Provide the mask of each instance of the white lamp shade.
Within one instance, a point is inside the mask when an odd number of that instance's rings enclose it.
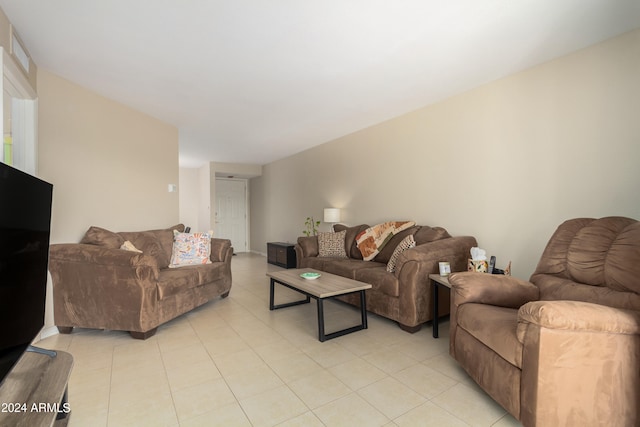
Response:
[[[327,223],[335,223],[340,222],[340,209],[336,208],[325,208],[324,211],[324,222]]]

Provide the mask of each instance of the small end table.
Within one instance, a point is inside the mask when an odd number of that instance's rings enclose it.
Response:
[[[439,274],[429,274],[429,278],[433,285],[433,338],[438,338],[439,334],[438,329],[439,323],[438,308],[438,288],[441,286],[449,290],[450,291],[451,286],[448,280],[448,276],[442,276]]]
[[[277,242],[267,242],[267,262],[288,269],[296,267],[296,261],[295,244],[291,243]]]

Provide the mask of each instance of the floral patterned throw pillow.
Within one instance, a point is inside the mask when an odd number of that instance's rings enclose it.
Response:
[[[171,261],[169,267],[172,268],[191,265],[210,264],[211,244],[211,239],[213,235],[212,231],[202,233],[180,233],[174,229],[174,238]]]

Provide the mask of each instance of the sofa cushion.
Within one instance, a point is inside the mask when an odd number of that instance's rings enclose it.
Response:
[[[373,262],[367,262],[367,263],[375,266],[374,268],[358,269],[355,273],[355,280],[367,283],[372,285],[372,291],[379,292],[392,297],[399,297],[399,280],[394,274],[386,271],[386,266]]]
[[[589,285],[605,286],[618,291],[631,291],[640,294],[640,285],[638,278],[640,271],[640,264],[635,261],[640,250],[640,222],[628,218],[606,217],[594,221],[577,232],[570,245],[567,254],[566,268],[570,278],[577,282]]]
[[[391,273],[395,271],[396,267],[396,263],[398,258],[400,254],[407,250],[416,246],[416,242],[411,234],[407,236],[397,245],[388,262],[386,270]]]
[[[143,251],[144,254],[153,256],[156,260],[160,269],[168,267],[171,258],[174,233],[174,229],[180,232],[184,231],[184,224],[178,224],[166,229],[160,229],[137,232],[122,232],[118,233],[124,240],[128,240],[137,248]]]
[[[640,293],[640,282],[636,279],[640,273],[640,263],[632,262],[640,249],[640,222],[633,219],[621,217],[605,217],[600,219],[580,218],[568,220],[559,226],[548,243],[533,275],[530,280],[536,284],[537,275],[548,274],[569,279],[578,283],[597,286],[605,286],[613,290]]]
[[[332,262],[333,260],[329,258],[320,258],[316,256],[311,257],[306,257],[300,260],[300,268],[312,268],[318,270],[325,271],[325,266],[328,262]]]
[[[363,224],[351,227],[341,224],[335,224],[333,227],[334,231],[338,232],[342,231],[346,231],[345,240],[345,250],[349,258],[361,260],[363,259],[362,253],[360,251],[357,246],[356,236],[363,231],[370,227],[366,224]]]
[[[163,268],[160,272],[157,284],[158,296],[160,300],[164,299],[170,296],[177,295],[184,292],[185,290],[194,288],[200,286],[201,281],[199,270],[204,266],[188,266],[178,269]]]
[[[99,227],[91,226],[87,231],[80,242],[82,244],[89,244],[101,246],[113,249],[118,249],[125,243],[125,239],[117,233]]]
[[[225,264],[220,262],[210,264],[186,266],[179,268],[172,269],[166,268],[161,270],[157,284],[158,294],[160,299],[179,294],[188,289],[199,287],[223,278],[225,271]]]
[[[343,258],[348,258],[345,249],[345,240],[346,230],[339,232],[318,232],[318,257]]]
[[[221,262],[214,262],[214,263],[203,265],[198,266],[197,270],[199,275],[199,285],[204,285],[218,280],[224,277],[225,269],[225,263]]]
[[[619,292],[603,286],[595,286],[576,283],[570,280],[550,275],[542,274],[536,276],[535,284],[540,288],[540,300],[567,300],[588,302],[595,303],[612,307],[631,310],[640,310],[640,295],[633,292]]]
[[[416,245],[419,245],[451,237],[451,236],[444,228],[440,227],[421,226],[414,234],[414,240],[416,241]]]
[[[356,279],[356,272],[360,270],[374,268],[382,266],[382,265],[378,263],[359,260],[343,259],[332,259],[323,266],[323,271],[352,279]]]
[[[184,232],[185,226],[182,224],[177,224],[173,226],[166,229],[152,230],[148,231],[153,234],[154,234],[160,244],[161,247],[166,256],[167,260],[170,260],[172,253],[172,247],[174,239],[174,231],[180,232]]]
[[[522,357],[523,347],[517,338],[517,320],[518,310],[511,308],[501,307],[484,304],[468,303],[459,306],[457,310],[457,319],[458,325],[469,333],[482,343],[496,352],[505,360],[518,368],[522,368]]]
[[[142,232],[123,232],[119,233],[123,238],[129,241],[137,248],[147,255],[149,255],[156,259],[159,268],[166,268],[169,264],[169,259],[156,235],[153,231],[144,231]]]

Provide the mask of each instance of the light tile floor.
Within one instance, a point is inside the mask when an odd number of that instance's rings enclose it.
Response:
[[[521,426],[479,388],[448,354],[448,322],[441,323],[441,338],[432,339],[430,323],[414,334],[405,333],[392,321],[370,314],[368,318],[369,328],[322,343],[317,340],[316,303],[272,311],[268,310],[269,282],[265,272],[280,269],[267,263],[263,255],[239,254],[232,259],[233,284],[229,298],[213,301],[160,327],[156,335],[146,341],[134,340],[124,331],[75,330],[71,335],[56,335],[40,341],[38,346],[70,352],[75,361],[69,385],[69,399],[72,409],[70,427],[101,426],[349,426]],[[345,304],[329,301],[325,306],[328,332],[359,323],[359,311]],[[283,287],[277,287],[276,302],[298,300],[300,295]]]

